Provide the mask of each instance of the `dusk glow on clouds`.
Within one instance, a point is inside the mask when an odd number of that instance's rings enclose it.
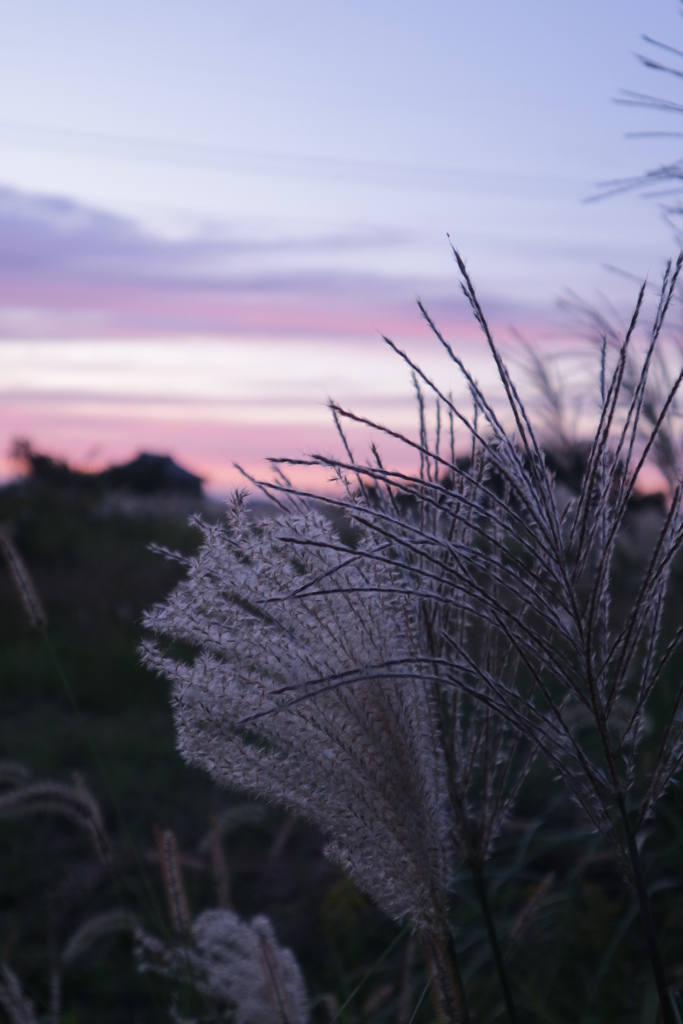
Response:
[[[164,238],[123,217],[105,214],[73,201],[0,189],[0,254],[5,272],[0,280],[0,437],[4,442],[4,473],[12,471],[8,455],[14,438],[28,437],[33,445],[95,468],[129,457],[139,449],[171,450],[207,478],[209,488],[222,493],[241,482],[231,463],[237,460],[253,469],[269,454],[301,456],[315,447],[328,452],[340,448],[325,401],[329,394],[380,419],[389,414],[394,427],[413,433],[416,407],[407,369],[382,343],[380,331],[415,346],[424,358],[430,335],[415,302],[414,284],[399,275],[362,273],[342,267],[317,268],[321,255],[387,248],[405,242],[400,236],[353,235],[263,242],[214,235],[209,238]],[[423,295],[440,326],[474,369],[481,363],[481,339],[453,275],[421,280]],[[495,300],[488,303],[492,324],[499,317],[535,331],[534,311]]]
[[[458,291],[455,273],[446,274],[448,246],[443,238],[444,273],[440,277],[382,272],[382,253],[411,242],[399,234],[346,231],[345,235],[258,240],[225,234],[176,239],[159,237],[125,217],[106,214],[76,202],[0,188],[0,258],[4,270],[0,282],[0,335],[7,337],[164,337],[196,335],[315,338],[367,337],[375,322],[384,332],[409,330],[415,318],[415,290],[437,312],[455,307]],[[338,257],[355,253],[376,260],[380,270],[372,272],[341,266]],[[509,301],[503,304],[508,318],[529,312]],[[488,306],[493,317],[500,311],[501,302]]]
[[[252,342],[202,340],[50,341],[3,342],[0,346],[0,436],[10,439],[27,437],[53,453],[66,452],[81,467],[96,469],[127,458],[138,449],[180,452],[208,482],[211,490],[222,493],[241,482],[233,461],[261,475],[267,472],[267,456],[301,457],[315,450],[324,453],[339,452],[340,446],[326,402],[329,397],[365,416],[383,419],[414,438],[417,428],[415,398],[408,367],[376,337],[366,342],[348,341],[335,344],[323,355],[315,342],[285,340]],[[426,346],[426,336],[416,347],[423,364],[443,382],[450,377],[454,394],[466,401],[465,388],[436,346]],[[490,363],[481,347],[469,351],[469,363],[480,378],[492,373]],[[350,434],[361,442],[360,455],[369,448],[367,433],[351,427]],[[468,326],[469,338],[463,336],[462,351],[466,351],[474,333]],[[395,443],[382,441],[382,451],[396,450]]]
[[[447,233],[465,256],[497,338],[508,339],[516,332],[560,356],[570,344],[570,322],[555,302],[566,290],[626,317],[644,275],[655,281],[676,245],[655,207],[632,193],[596,204],[584,202],[600,180],[624,177],[680,156],[676,139],[637,143],[623,138],[626,131],[677,127],[664,115],[618,107],[611,102],[621,87],[653,93],[663,84],[634,59],[643,32],[679,47],[683,38],[676,0],[606,0],[555,6],[544,0],[414,3],[384,0],[324,7],[309,0],[252,0],[248,5],[206,0],[199,6],[168,0],[161,20],[157,5],[126,0],[110,8],[72,0],[51,7],[38,0],[25,0],[4,13],[0,64],[0,476],[13,471],[7,457],[14,437],[28,437],[37,449],[95,468],[145,450],[171,454],[220,492],[237,483],[233,460],[259,473],[265,456],[339,448],[325,403],[328,397],[406,431],[415,430],[414,398],[407,369],[380,341],[385,333],[461,395],[415,306],[418,295],[481,382],[493,372],[458,284]]]

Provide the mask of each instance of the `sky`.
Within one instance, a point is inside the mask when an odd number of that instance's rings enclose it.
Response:
[[[637,55],[661,56],[641,36],[683,47],[682,7],[674,0],[578,0],[571,4],[494,0],[352,0],[335,5],[303,0],[196,0],[123,0],[107,5],[80,0],[0,0],[0,476],[12,473],[12,439],[29,438],[35,448],[92,469],[148,451],[167,453],[206,478],[209,491],[224,493],[239,481],[233,463],[267,476],[265,457],[339,448],[325,402],[331,396],[345,406],[415,433],[415,407],[407,368],[381,341],[386,333],[457,391],[459,384],[437,353],[414,301],[419,295],[481,381],[492,371],[460,289],[449,241],[463,254],[497,336],[504,344],[518,333],[555,354],[571,346],[571,325],[557,301],[569,293],[626,318],[643,277],[656,280],[677,245],[656,204],[633,192],[592,203],[599,182],[625,178],[679,158],[681,138],[629,139],[627,133],[679,128],[675,115],[615,103],[623,89],[681,99],[676,79],[644,67]]]

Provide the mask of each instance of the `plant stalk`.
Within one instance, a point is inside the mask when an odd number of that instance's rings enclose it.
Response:
[[[434,1003],[443,1024],[471,1024],[454,942],[450,929],[446,926],[441,934],[435,931],[424,931],[420,936],[428,969],[431,992]]]
[[[517,1018],[501,948],[485,886],[482,867],[470,861],[470,867],[475,889],[483,914],[490,944],[510,1024],[517,1024]]]
[[[642,864],[635,837],[631,828],[628,814],[623,797],[618,797],[618,805],[627,840],[628,851],[638,898],[640,911],[660,1002],[662,1019],[663,1024],[676,1024],[676,1017],[666,981],[662,957],[642,868]]]

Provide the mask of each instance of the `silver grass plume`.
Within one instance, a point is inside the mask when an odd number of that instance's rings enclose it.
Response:
[[[420,443],[412,445],[420,454],[419,472],[414,476],[387,470],[373,445],[373,464],[362,468],[355,463],[340,419],[360,419],[333,403],[333,415],[349,461],[316,458],[336,472],[342,496],[322,499],[336,515],[340,513],[365,538],[364,555],[391,569],[381,591],[395,600],[397,594],[409,595],[415,609],[412,617],[414,663],[401,666],[403,672],[416,671],[428,683],[440,716],[437,737],[446,761],[449,829],[457,853],[478,875],[513,806],[520,787],[538,752],[514,723],[493,711],[476,679],[470,688],[454,686],[449,657],[454,642],[478,657],[486,673],[513,678],[521,663],[513,643],[501,638],[490,615],[483,614],[476,595],[453,585],[462,563],[480,539],[481,495],[492,487],[492,465],[479,451],[472,455],[470,473],[458,473],[439,481],[439,469],[456,466],[453,414],[449,410],[446,424],[442,424],[442,406],[437,400],[434,451],[429,450],[424,395],[414,375],[419,409]],[[314,498],[290,486],[281,472],[277,482],[252,481],[270,498],[280,503]],[[490,559],[503,565],[507,537],[502,517],[492,521]],[[489,576],[490,598],[501,603],[507,596],[507,580]],[[323,577],[306,591],[321,596],[333,594],[340,583]],[[346,685],[350,678],[338,679],[330,674],[325,680],[330,686]],[[362,605],[367,589],[363,584],[354,597]],[[348,596],[354,583],[346,579],[344,586]]]
[[[348,458],[298,460],[333,469],[346,493],[325,501],[345,513],[359,534],[353,551],[306,504],[311,497],[290,486],[278,463],[276,482],[258,484],[284,506],[281,517],[251,527],[241,503],[235,502],[228,527],[205,527],[205,543],[184,584],[146,622],[157,634],[188,641],[199,652],[191,664],[178,663],[150,644],[146,660],[173,680],[181,751],[223,781],[290,805],[319,823],[332,836],[331,852],[385,909],[421,929],[431,963],[443,961],[436,936],[443,936],[451,842],[475,869],[475,880],[535,751],[541,751],[595,827],[610,840],[637,892],[666,1020],[668,999],[636,843],[638,830],[683,763],[683,683],[674,686],[669,718],[653,738],[649,706],[683,637],[683,627],[671,630],[664,618],[671,570],[683,540],[683,515],[677,486],[626,616],[612,613],[612,572],[629,503],[674,409],[682,370],[656,409],[651,402],[650,371],[682,263],[667,269],[646,352],[633,376],[632,340],[641,312],[644,291],[615,358],[604,344],[600,364],[600,412],[580,491],[573,502],[560,501],[532,423],[491,334],[465,266],[454,250],[466,297],[484,334],[503,387],[512,426],[508,428],[422,305],[426,321],[469,387],[474,413],[467,415],[404,352],[385,340],[413,371],[421,410],[418,441],[332,404]],[[386,469],[376,447],[369,465],[357,464],[343,432],[344,420],[363,424],[404,443],[421,461],[415,474]],[[436,400],[436,437],[427,437],[424,391]],[[455,455],[455,429],[467,437],[471,455],[466,463]],[[377,700],[393,711],[390,721],[377,716]],[[444,1017],[461,1012],[440,1002]],[[389,753],[398,771],[385,773]]]
[[[413,666],[419,659],[416,600],[399,585],[398,569],[367,554],[361,542],[353,552],[341,544],[328,519],[312,510],[254,522],[239,497],[231,504],[226,525],[201,525],[205,540],[197,556],[188,562],[188,575],[165,603],[148,613],[144,623],[160,637],[177,638],[195,646],[198,654],[190,664],[164,656],[158,643],[145,646],[146,663],[173,680],[173,699],[179,748],[186,760],[208,769],[219,782],[286,805],[318,824],[329,837],[328,853],[395,919],[408,919],[416,928],[442,933],[452,854],[447,805],[446,768],[433,687]],[[318,592],[322,580],[330,585]]]
[[[348,449],[346,461],[317,455],[298,463],[332,468],[348,487],[346,500],[327,499],[364,527],[368,552],[390,543],[396,560],[410,561],[414,592],[445,611],[434,629],[437,640],[428,658],[443,687],[478,701],[537,746],[591,822],[609,841],[636,890],[665,1022],[674,1018],[635,839],[658,799],[679,775],[683,760],[683,683],[668,670],[683,640],[683,626],[670,621],[669,593],[672,570],[683,546],[683,516],[680,483],[673,482],[659,533],[646,557],[629,609],[615,614],[613,580],[625,518],[646,466],[661,454],[660,439],[676,435],[675,408],[683,370],[672,375],[667,392],[651,388],[650,374],[683,261],[667,265],[645,352],[638,358],[633,352],[645,292],[642,288],[628,329],[617,347],[603,343],[599,368],[599,413],[579,492],[568,504],[560,499],[534,427],[491,333],[462,257],[453,249],[465,294],[490,350],[507,402],[508,427],[423,306],[419,306],[432,332],[466,382],[474,410],[469,416],[404,351],[385,339],[470,444],[471,458],[466,463],[428,440],[423,429],[417,441],[332,404],[336,420],[358,422],[401,442],[420,457],[421,471],[412,475],[385,469],[378,455],[367,466],[356,463]],[[371,521],[364,496],[379,485],[392,497],[418,495],[420,503],[442,508],[453,530],[417,530],[402,540],[397,525]],[[485,646],[457,626],[460,608],[486,631]],[[669,714],[655,718],[649,708],[665,690]],[[471,543],[461,544],[456,524],[466,517],[471,525]],[[422,562],[417,556],[430,547],[442,553],[439,567],[435,555]],[[264,491],[290,491],[281,476]],[[415,669],[429,671],[422,657]],[[459,508],[452,495],[464,494]],[[278,472],[288,460],[275,460]]]
[[[436,737],[446,764],[448,829],[455,851],[468,868],[483,914],[509,1020],[514,1023],[516,1015],[500,943],[488,900],[483,868],[539,749],[513,723],[493,710],[477,680],[466,690],[453,685],[452,673],[444,668],[454,642],[480,660],[487,673],[514,677],[521,664],[513,643],[497,635],[495,624],[463,588],[454,589],[453,582],[464,553],[479,541],[481,493],[492,486],[493,470],[488,460],[473,445],[470,474],[450,475],[444,482],[438,478],[442,465],[456,466],[453,411],[449,410],[442,424],[442,406],[437,398],[433,449],[430,453],[423,389],[414,373],[419,412],[419,475],[387,472],[374,445],[372,466],[361,469],[354,461],[341,418],[357,418],[333,404],[333,416],[349,461],[325,461],[336,473],[342,497],[324,499],[337,517],[340,512],[365,541],[358,548],[391,572],[372,589],[395,601],[397,594],[411,595],[414,663],[391,661],[386,664],[396,681],[416,671],[428,686],[440,719]],[[275,483],[249,479],[288,514],[315,497],[293,488],[279,467]],[[353,600],[361,613],[368,592],[367,581],[339,580],[326,575],[310,583],[305,593],[323,598],[339,592],[341,584],[348,598],[356,585]],[[423,940],[423,949],[434,980],[433,994],[445,1020],[458,1009],[444,1005],[437,966],[455,960],[455,951]],[[502,519],[495,521],[490,542],[493,558],[503,564],[507,537]],[[491,595],[498,603],[507,600],[506,581],[490,579]],[[354,678],[327,675],[327,686],[346,687]],[[336,539],[335,549],[346,551]]]
[[[392,558],[410,565],[413,592],[443,611],[433,630],[436,640],[428,660],[444,686],[479,701],[536,744],[563,779],[596,828],[609,837],[628,862],[620,803],[627,799],[634,829],[638,829],[683,764],[683,684],[676,683],[671,694],[671,712],[653,744],[649,704],[683,638],[683,625],[666,633],[665,610],[671,571],[683,541],[680,487],[674,487],[659,534],[645,564],[633,603],[622,622],[612,615],[612,570],[627,509],[683,380],[683,370],[677,375],[643,438],[649,371],[683,260],[666,271],[659,303],[636,385],[626,388],[624,381],[643,298],[643,291],[611,372],[602,351],[599,418],[579,494],[568,504],[560,502],[539,441],[493,339],[462,259],[457,255],[465,293],[484,332],[507,396],[514,431],[505,428],[497,413],[424,309],[432,330],[466,380],[474,406],[474,416],[464,415],[411,358],[386,339],[469,440],[473,457],[465,463],[444,447],[429,446],[424,430],[417,442],[333,404],[336,418],[359,421],[403,442],[419,455],[423,469],[414,476],[385,469],[379,458],[367,466],[317,455],[306,463],[334,468],[351,495],[354,479],[365,489],[382,487],[391,499],[415,497],[422,508],[431,506],[440,514],[431,525],[424,517],[417,526],[376,514],[358,496],[326,501],[340,508],[366,531],[368,557],[384,558],[383,546],[392,545]],[[484,645],[459,627],[459,614],[467,615],[488,640]],[[266,492],[288,491],[282,483],[261,484]],[[457,526],[466,521],[470,532],[468,541]]]
[[[218,909],[203,912],[196,918],[186,939],[171,945],[138,929],[136,933],[136,953],[139,969],[155,973],[176,983],[185,979],[202,1000],[202,1023],[231,1021],[235,1024],[307,1024],[309,1018],[306,991],[300,969],[292,953],[278,945],[271,923],[266,917],[256,917],[250,922],[243,921],[231,911]],[[172,1018],[181,1024],[196,1020],[182,1014],[175,1001]]]

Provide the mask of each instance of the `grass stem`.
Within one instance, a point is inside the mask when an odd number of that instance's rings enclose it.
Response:
[[[501,948],[491,909],[481,866],[471,862],[470,867],[477,897],[480,904],[485,922],[490,945],[497,971],[502,992],[510,1024],[517,1024],[517,1018]]]
[[[433,1000],[443,1024],[467,1024],[471,1022],[454,941],[450,930],[447,925],[442,936],[432,931],[425,932],[421,936],[422,943],[429,974]]]
[[[623,796],[618,798],[619,810],[626,836],[629,858],[631,865],[644,929],[660,1003],[663,1024],[676,1024],[676,1017],[666,981],[662,957],[653,917],[651,905],[643,873],[641,860],[634,832],[631,827]]]

